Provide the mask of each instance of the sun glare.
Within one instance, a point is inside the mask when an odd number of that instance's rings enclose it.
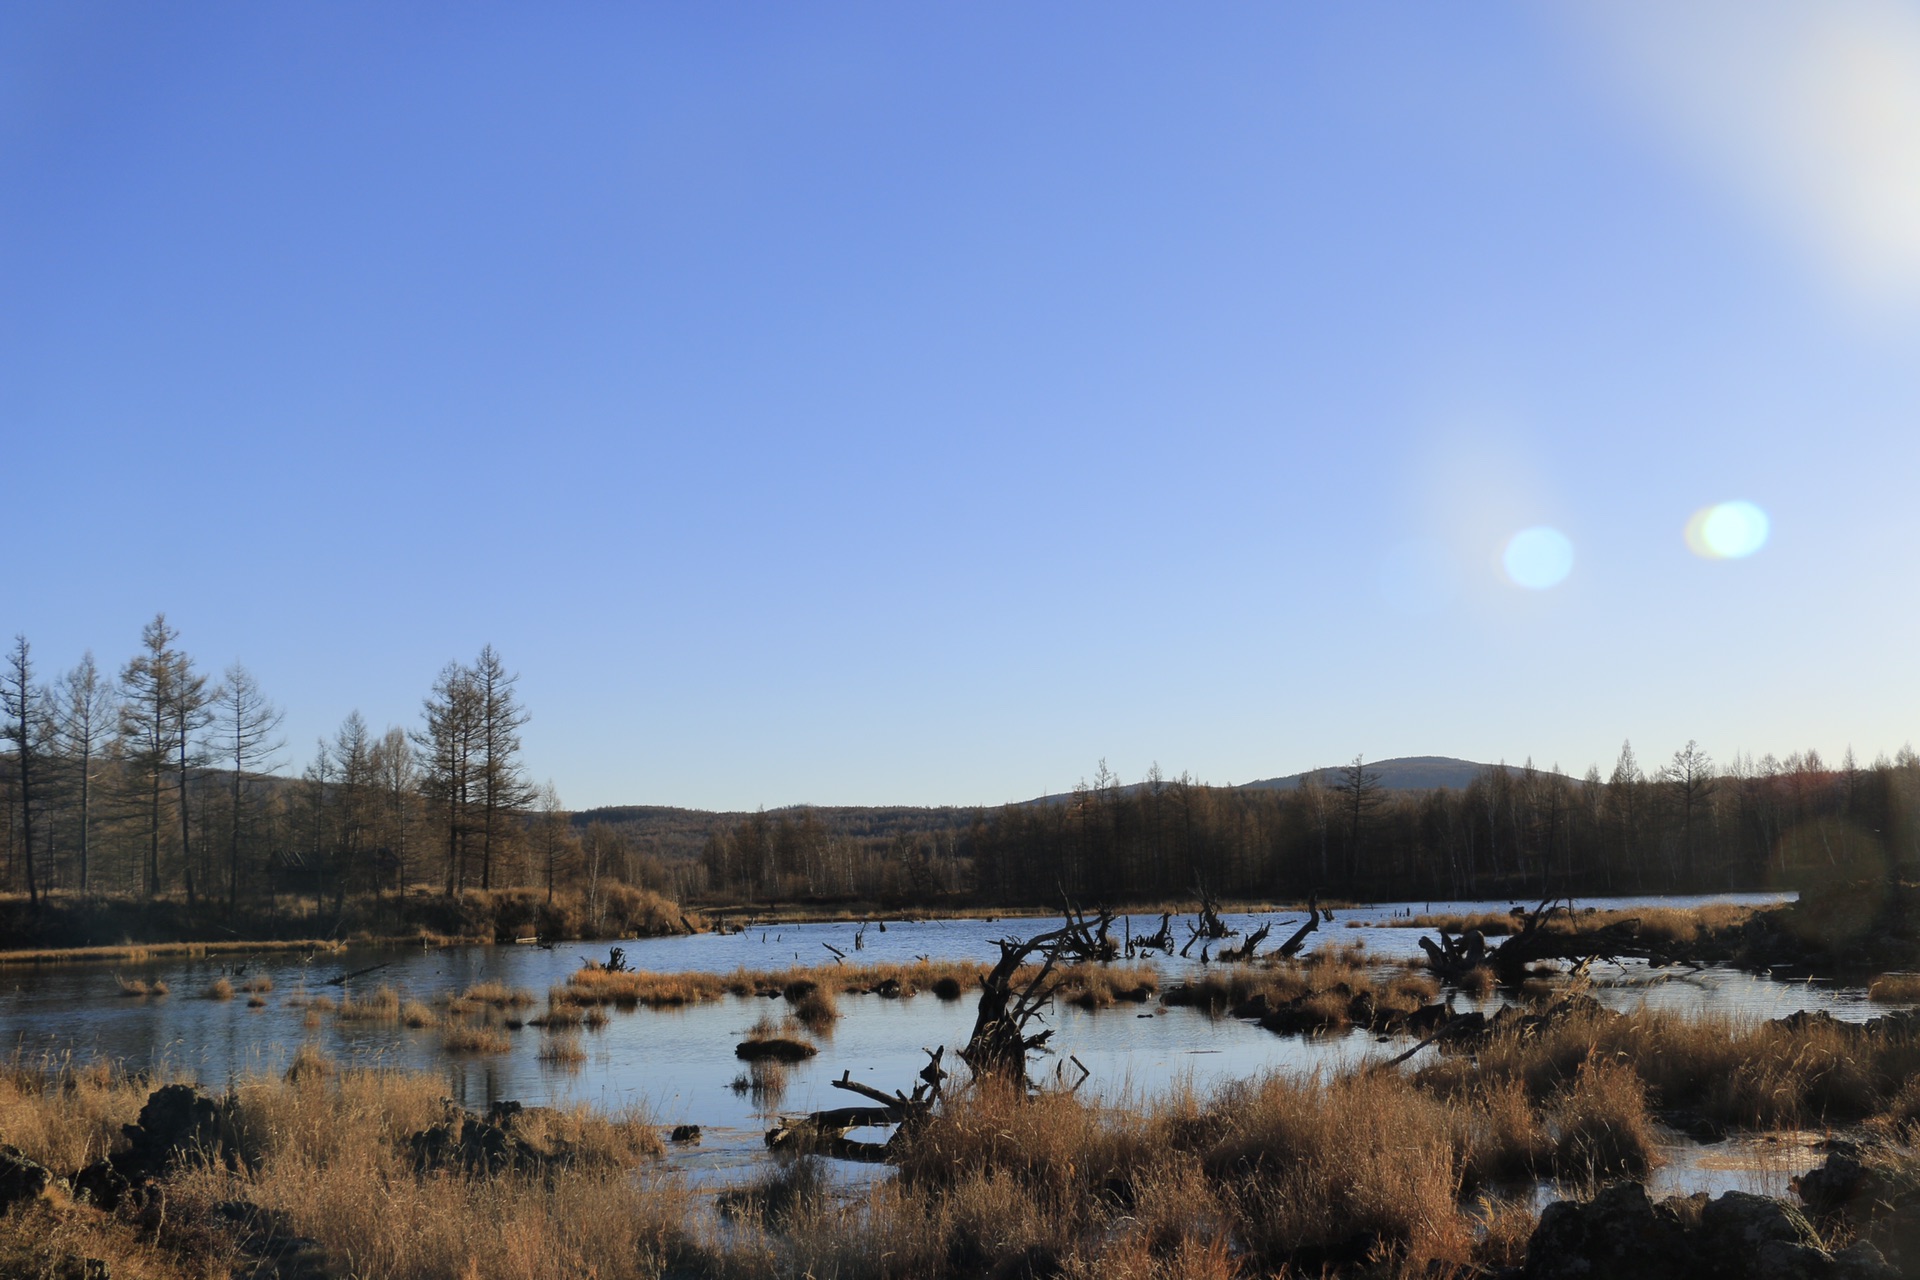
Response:
[[[1770,531],[1770,519],[1761,508],[1749,501],[1737,500],[1715,504],[1697,511],[1688,521],[1685,528],[1685,540],[1690,550],[1705,559],[1738,559],[1752,555],[1766,544]]]
[[[1537,526],[1517,532],[1507,544],[1501,561],[1510,580],[1519,586],[1532,590],[1545,590],[1560,584],[1571,572],[1574,556],[1572,543],[1565,534],[1551,527]]]

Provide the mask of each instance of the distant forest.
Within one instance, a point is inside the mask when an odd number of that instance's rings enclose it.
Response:
[[[1486,766],[1463,787],[1388,792],[1363,761],[1307,775],[1295,789],[1214,787],[1153,775],[1128,787],[1105,769],[1066,797],[972,813],[963,821],[858,838],[836,830],[831,811],[748,815],[708,834],[701,855],[705,891],[770,902],[841,896],[906,902],[948,894],[1004,905],[1057,903],[1063,893],[1082,903],[1122,904],[1186,898],[1199,886],[1230,899],[1300,899],[1315,891],[1358,900],[1714,891],[1797,886],[1814,877],[1884,876],[1920,861],[1920,761],[1910,749],[1862,768],[1850,754],[1831,767],[1814,752],[1736,762],[1722,770],[1692,742],[1649,772],[1625,744],[1610,775],[1592,769],[1581,780],[1532,767]]]
[[[125,664],[105,672],[89,654],[75,668],[43,681],[26,639],[17,637],[0,663],[0,817],[5,818],[0,888],[36,903],[45,894],[175,899],[267,911],[289,895],[309,901],[401,892],[567,891],[589,908],[623,884],[690,904],[1054,905],[1064,893],[1084,904],[1121,905],[1187,898],[1199,887],[1225,898],[1439,898],[1723,890],[1796,885],[1814,877],[1884,875],[1920,860],[1920,761],[1910,749],[1861,767],[1850,754],[1831,765],[1812,752],[1716,765],[1693,742],[1649,768],[1625,745],[1609,775],[1487,765],[1462,786],[1390,791],[1361,759],[1277,786],[1215,787],[1158,773],[1127,786],[1104,767],[1071,793],[998,808],[802,808],[734,815],[635,805],[568,813],[551,787],[533,786],[520,759],[520,731],[529,718],[500,654],[486,646],[471,663],[449,662],[423,696],[418,722],[375,732],[353,711],[296,774],[284,771],[279,711],[242,665],[215,676],[198,668],[163,615],[155,617]]]

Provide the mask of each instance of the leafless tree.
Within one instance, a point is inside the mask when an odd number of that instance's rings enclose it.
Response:
[[[30,906],[37,907],[39,900],[35,861],[34,805],[45,782],[41,775],[50,727],[45,690],[35,684],[29,643],[24,635],[17,635],[0,678],[0,708],[5,715],[4,736],[13,744],[20,810],[25,877]]]
[[[254,676],[237,661],[227,668],[222,683],[213,694],[218,748],[229,771],[230,798],[227,901],[230,909],[236,905],[240,872],[242,835],[246,820],[249,775],[269,770],[274,756],[285,747],[284,739],[277,736],[284,714],[266,698]]]

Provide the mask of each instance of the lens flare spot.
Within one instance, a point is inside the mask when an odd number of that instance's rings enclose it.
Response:
[[[1690,518],[1685,529],[1685,538],[1688,546],[1695,554],[1708,559],[1736,559],[1752,555],[1764,546],[1770,534],[1770,520],[1764,511],[1752,502],[1740,500],[1720,503],[1701,509]]]
[[[1561,583],[1571,572],[1574,556],[1572,543],[1562,532],[1551,527],[1537,526],[1517,532],[1505,547],[1502,562],[1509,579],[1517,585],[1532,590],[1547,590]]]

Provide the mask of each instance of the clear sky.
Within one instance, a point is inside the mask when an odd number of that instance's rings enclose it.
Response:
[[[528,767],[572,804],[996,803],[1068,787],[1098,762],[1233,783],[1351,758],[1438,754],[1606,769],[1626,737],[1651,765],[1694,737],[1711,753],[1891,752],[1920,732],[1920,8],[1908,3],[1503,5],[829,4],[81,4],[0,8],[0,630],[25,632],[49,676],[90,648],[117,670],[157,609],[208,669],[241,658],[288,712],[289,768],[348,713],[411,726],[437,669],[492,642],[522,675]],[[1729,500],[1755,504],[1768,534],[1752,555],[1712,558],[1688,519]]]

